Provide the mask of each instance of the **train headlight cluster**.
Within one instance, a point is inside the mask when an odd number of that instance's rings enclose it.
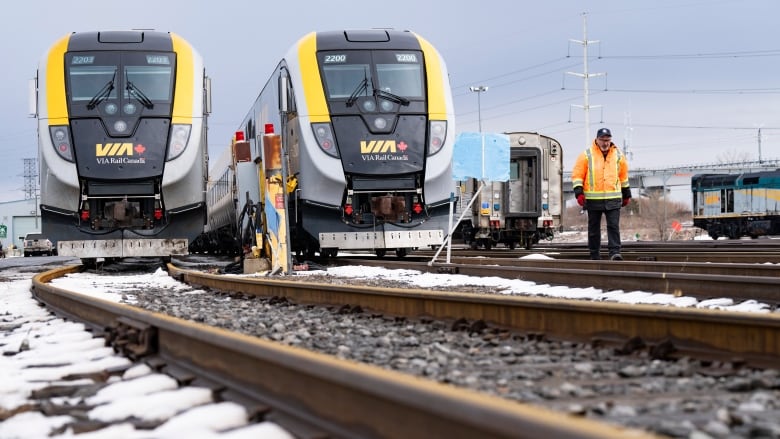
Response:
[[[68,126],[66,125],[60,125],[56,126],[50,126],[49,128],[53,146],[58,155],[62,158],[70,162],[74,161]]]
[[[331,157],[338,158],[339,154],[334,140],[331,128],[329,123],[312,123],[312,129],[320,149]]]
[[[428,155],[431,156],[439,152],[445,144],[447,127],[447,121],[437,121],[431,120],[429,126],[429,136]]]
[[[192,126],[188,124],[172,124],[171,131],[166,160],[167,161],[173,160],[182,154],[186,148],[188,143]]]

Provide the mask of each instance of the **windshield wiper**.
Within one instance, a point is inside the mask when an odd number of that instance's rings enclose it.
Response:
[[[126,78],[126,89],[131,97],[133,97],[139,101],[145,108],[149,109],[153,109],[154,106],[152,101],[138,88],[131,82]]]
[[[87,104],[87,109],[92,110],[101,102],[106,99],[114,88],[114,83],[116,75],[116,69],[115,69],[111,80],[106,83],[93,97]]]
[[[368,80],[367,73],[364,72],[364,77],[357,86],[350,96],[346,102],[346,107],[350,107],[354,104],[357,99],[358,95],[362,92],[367,91],[368,84]]]
[[[411,102],[409,100],[401,96],[379,89],[374,88],[373,94],[376,98],[378,96],[404,106],[408,106]]]

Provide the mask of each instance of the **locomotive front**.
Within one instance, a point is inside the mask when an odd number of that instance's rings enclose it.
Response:
[[[311,126],[316,144],[329,158],[338,159],[343,177],[344,190],[337,201],[330,192],[327,204],[337,204],[341,215],[341,226],[318,226],[319,244],[322,248],[394,248],[399,249],[440,244],[446,227],[447,202],[454,186],[450,170],[453,136],[447,137],[454,128],[446,70],[437,52],[426,42],[412,33],[381,30],[318,33],[316,44],[316,65],[324,92],[325,118],[312,114]],[[303,198],[315,202],[319,184],[302,182]],[[323,174],[333,174],[332,170],[325,169],[326,160],[311,164]],[[330,232],[370,230],[369,234],[330,233]],[[306,179],[308,174],[302,172],[299,178]],[[416,233],[399,233],[414,229]]]
[[[173,34],[145,31],[78,33],[67,36],[53,47],[39,69],[38,93],[39,144],[41,160],[41,204],[43,232],[57,241],[59,254],[84,258],[140,256],[163,256],[186,253],[187,242],[202,231],[205,211],[204,193],[206,177],[202,60],[184,40]]]

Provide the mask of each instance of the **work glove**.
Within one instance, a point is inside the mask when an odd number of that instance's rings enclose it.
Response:
[[[581,195],[577,195],[577,203],[580,205],[578,206],[584,207],[585,203],[585,198],[584,194],[579,194]]]
[[[622,201],[622,207],[624,207],[628,205],[630,200],[630,198],[623,198]]]

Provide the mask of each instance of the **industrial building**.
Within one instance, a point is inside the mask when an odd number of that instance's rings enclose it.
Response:
[[[0,241],[7,254],[11,255],[9,249],[12,244],[17,250],[13,253],[21,256],[21,252],[23,237],[28,233],[35,233],[41,231],[41,223],[40,212],[38,204],[38,199],[32,198],[16,201],[0,202]]]

